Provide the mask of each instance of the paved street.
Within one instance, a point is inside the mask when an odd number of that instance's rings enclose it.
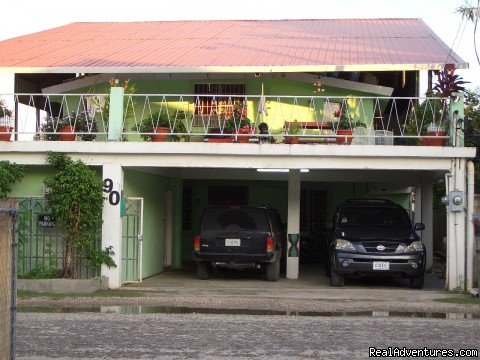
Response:
[[[82,358],[107,358],[210,359],[243,358],[308,359],[347,359],[368,357],[368,347],[373,346],[380,348],[391,347],[425,348],[480,348],[479,340],[480,320],[395,317],[330,317],[229,315],[175,314],[100,314],[84,313],[62,314],[19,313],[17,326],[17,357],[21,359],[49,357]]]

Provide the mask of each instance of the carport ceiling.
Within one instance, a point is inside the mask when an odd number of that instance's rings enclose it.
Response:
[[[406,184],[413,186],[422,182],[431,182],[444,179],[445,172],[437,170],[433,171],[393,170],[338,170],[323,169],[319,170],[311,170],[307,173],[302,173],[301,176],[302,181],[341,182],[379,182],[383,183],[388,182]],[[288,181],[288,173],[284,172],[259,172],[255,169],[222,169],[200,168],[164,168],[144,167],[140,168],[130,167],[128,169],[142,172],[146,172],[168,177],[173,177],[185,179],[214,179],[237,180]]]

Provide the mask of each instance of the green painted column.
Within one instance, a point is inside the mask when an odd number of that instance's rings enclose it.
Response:
[[[110,104],[109,113],[108,136],[108,141],[121,141],[121,134],[123,127],[123,115],[124,91],[123,87],[112,87],[110,91]]]
[[[451,93],[451,98],[449,110],[450,119],[449,130],[449,145],[457,147],[464,147],[464,121],[463,123],[464,115],[464,94],[457,92]]]
[[[173,222],[172,226],[173,232],[173,249],[172,268],[181,268],[182,264],[182,215],[183,193],[183,181],[180,179],[171,179],[171,181],[173,192]]]

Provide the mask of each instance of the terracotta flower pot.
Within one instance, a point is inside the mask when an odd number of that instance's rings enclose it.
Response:
[[[249,137],[247,136],[237,136],[237,142],[242,143],[248,143],[249,141]]]
[[[285,137],[285,143],[288,144],[297,144],[299,143],[299,139],[298,137],[286,136]]]
[[[446,131],[428,131],[426,135],[429,136],[434,136],[439,138],[425,138],[421,139],[421,145],[426,146],[444,146],[446,138],[444,137],[447,135]]]
[[[11,137],[11,133],[13,128],[9,126],[0,126],[0,141],[10,141]],[[6,134],[1,134],[4,133]]]
[[[154,142],[163,142],[167,141],[167,135],[170,131],[169,127],[157,127],[156,131],[151,137],[151,141]]]
[[[233,141],[233,137],[229,136],[227,137],[214,137],[208,138],[208,142],[215,143],[232,143]]]
[[[338,129],[336,134],[337,134],[338,137],[336,139],[337,144],[341,145],[344,144],[351,144],[352,140],[353,140],[352,131],[351,129]]]
[[[75,141],[76,137],[74,126],[68,125],[67,126],[63,126],[58,128],[59,136],[59,140],[62,141]]]

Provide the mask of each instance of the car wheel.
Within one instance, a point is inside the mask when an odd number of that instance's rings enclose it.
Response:
[[[422,289],[424,285],[424,276],[423,274],[418,276],[412,277],[410,279],[410,287],[414,289]]]
[[[343,287],[344,285],[344,277],[336,272],[334,268],[334,260],[333,258],[330,262],[330,285],[334,287]]]
[[[278,280],[280,276],[280,260],[277,256],[277,259],[272,263],[267,263],[266,268],[266,272],[268,282],[269,281],[278,281]]]
[[[212,270],[212,266],[210,262],[202,261],[198,261],[197,264],[197,275],[199,279],[205,280],[209,279]]]

